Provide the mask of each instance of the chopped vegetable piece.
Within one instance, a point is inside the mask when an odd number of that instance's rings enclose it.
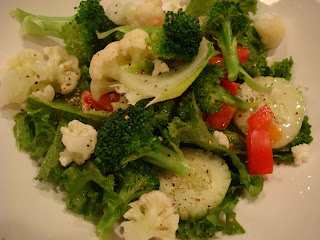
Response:
[[[259,175],[270,174],[273,172],[273,157],[272,146],[269,134],[269,132],[265,130],[249,130],[248,134],[245,139],[247,147],[247,155],[248,159],[247,161],[249,173],[252,175],[259,174]]]
[[[270,108],[266,105],[265,105],[261,108],[249,118],[248,119],[247,121],[251,129],[257,130],[266,129],[269,124],[271,123],[273,118],[274,118],[274,114]]]
[[[218,113],[208,115],[206,121],[207,125],[211,127],[212,128],[220,130],[225,130],[229,124],[233,116],[237,109],[237,107],[225,104],[226,103],[221,103],[222,107],[221,106],[221,111],[217,112]]]

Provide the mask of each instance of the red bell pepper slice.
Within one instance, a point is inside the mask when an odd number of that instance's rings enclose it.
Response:
[[[273,171],[273,159],[272,144],[270,139],[269,132],[265,130],[249,130],[245,140],[247,148],[247,163],[249,172],[251,175],[260,174],[258,175],[271,174]]]
[[[214,114],[211,114],[207,115],[206,122],[209,127],[219,130],[225,130],[228,126],[233,116],[237,109],[237,107],[235,106],[228,105],[224,103],[221,103],[222,106],[221,111],[218,112]]]

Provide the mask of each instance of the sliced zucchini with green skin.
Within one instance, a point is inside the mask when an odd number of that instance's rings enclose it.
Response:
[[[164,192],[171,199],[173,204],[180,216],[180,219],[184,220],[193,219],[200,219],[207,215],[207,210],[217,207],[223,200],[231,182],[231,175],[228,167],[222,158],[213,155],[212,152],[199,149],[194,149],[188,148],[186,149],[182,149],[184,156],[190,160],[191,173],[189,177],[182,177],[168,172],[163,176],[160,177],[160,191]]]
[[[273,88],[271,94],[259,93],[253,90],[245,83],[241,84],[236,96],[242,100],[251,102],[259,100],[261,101],[254,107],[245,112],[237,111],[234,116],[234,123],[240,128],[243,133],[245,133],[249,130],[249,126],[246,120],[265,104],[273,111],[274,115],[273,124],[281,131],[282,135],[280,140],[272,144],[272,148],[277,149],[285,146],[293,140],[299,132],[304,118],[305,110],[302,93],[293,85],[288,81],[282,78],[260,77],[256,81],[266,86],[272,86]]]

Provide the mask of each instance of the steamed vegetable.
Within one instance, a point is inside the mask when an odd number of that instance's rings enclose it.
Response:
[[[19,9],[11,11],[11,14],[17,18],[21,24],[25,34],[29,34],[49,36],[57,37],[63,39],[67,50],[71,54],[77,56],[80,62],[80,65],[89,65],[91,59],[94,54],[105,47],[109,43],[116,39],[112,36],[101,40],[97,38],[96,31],[106,31],[117,26],[106,16],[103,8],[100,4],[100,0],[88,0],[86,1],[81,1],[77,8],[77,12],[75,15],[67,17],[51,17],[31,14]]]
[[[137,106],[130,106],[125,110],[120,109],[108,118],[98,133],[98,139],[95,151],[95,162],[102,173],[111,173],[119,170],[125,167],[130,162],[140,158],[157,166],[163,168],[168,169],[180,175],[187,175],[190,169],[189,164],[189,160],[185,158],[181,152],[177,152],[173,149],[166,146],[161,142],[161,137],[154,134],[154,126],[155,122],[153,110]]]
[[[206,34],[210,35],[217,40],[218,45],[221,49],[227,69],[228,73],[228,79],[231,81],[235,81],[239,77],[245,80],[250,87],[256,91],[270,93],[273,89],[270,87],[266,87],[256,82],[245,70],[240,64],[239,60],[237,56],[237,38],[241,33],[246,31],[250,27],[250,22],[238,3],[226,1],[219,1],[212,6],[211,10],[209,15],[207,15],[202,26],[202,27]]]

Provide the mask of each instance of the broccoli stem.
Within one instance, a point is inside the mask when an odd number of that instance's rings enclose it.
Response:
[[[113,206],[107,206],[104,213],[99,222],[96,229],[97,233],[100,237],[101,240],[105,240],[108,235],[112,230],[115,224],[123,214],[120,207],[115,205],[111,205]]]
[[[184,157],[183,155],[176,152],[172,150],[161,144],[161,145],[158,146],[156,150],[148,153],[142,158],[142,160],[150,163],[157,166],[168,170],[174,172],[174,173],[179,175],[184,176],[188,175],[190,173],[190,169],[189,160]]]
[[[104,213],[99,222],[96,229],[97,233],[100,237],[101,240],[105,240],[108,235],[112,230],[115,224],[119,219],[128,209],[128,204],[134,200],[138,198],[145,193],[150,192],[150,190],[142,188],[143,182],[138,180],[137,182],[123,182],[123,183],[117,193],[119,197],[120,201],[114,204],[109,204],[104,208]]]
[[[140,29],[144,31],[145,31],[150,34],[156,30],[156,29],[163,28],[161,27],[150,27],[132,26],[120,26],[115,28],[114,28],[108,31],[100,33],[101,32],[96,32],[98,40],[99,39],[103,39],[107,37],[113,33],[116,32],[128,33],[129,32],[136,29]]]
[[[249,87],[258,92],[263,92],[269,94],[272,92],[272,87],[268,87],[264,86],[257,82],[244,70],[239,61],[237,54],[237,39],[233,35],[232,29],[230,21],[227,21],[223,24],[221,36],[217,35],[218,41],[218,45],[221,49],[224,60],[227,68],[228,74],[228,79],[231,81],[235,81],[239,77],[243,79],[247,83]]]
[[[248,85],[249,87],[258,92],[263,92],[269,94],[272,92],[272,87],[269,87],[262,85],[256,81],[241,67],[240,68],[240,74],[241,78],[243,78]]]
[[[239,60],[237,54],[237,40],[233,36],[231,25],[232,24],[228,21],[227,20],[224,24],[223,30],[221,38],[222,38],[222,42],[218,40],[218,45],[221,49],[224,59],[228,72],[228,78],[230,81],[234,81],[238,78],[240,65]]]
[[[22,24],[24,33],[27,34],[31,34],[47,36],[51,36],[61,38],[61,30],[64,25],[70,22],[74,19],[74,16],[68,17],[53,17],[37,15],[34,15],[21,10],[22,9],[17,9],[12,11],[11,10],[11,14],[16,17],[21,24]]]
[[[231,94],[224,88],[220,86],[215,86],[214,91],[216,92],[211,93],[212,95],[212,99],[214,99],[216,101],[222,102],[227,104],[230,105],[238,107],[241,111],[245,111],[253,107],[258,103],[256,102],[247,102],[240,99],[236,97]]]

